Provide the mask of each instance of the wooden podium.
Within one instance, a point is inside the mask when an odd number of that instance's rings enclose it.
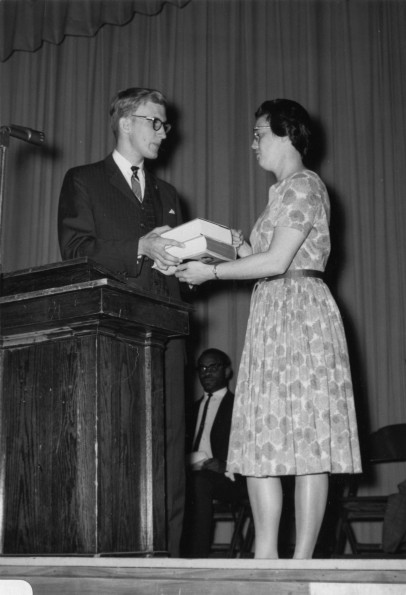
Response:
[[[89,260],[84,258],[4,275],[0,301],[2,374],[0,465],[0,535],[3,554],[27,554],[138,555],[143,556],[166,555],[165,473],[164,446],[164,345],[169,337],[180,337],[188,334],[190,307],[182,302],[161,299],[133,288],[120,277]]]

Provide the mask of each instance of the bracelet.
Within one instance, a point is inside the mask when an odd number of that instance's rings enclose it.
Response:
[[[216,280],[219,280],[219,277],[217,273],[217,265],[216,263],[213,267],[212,271],[214,276]]]

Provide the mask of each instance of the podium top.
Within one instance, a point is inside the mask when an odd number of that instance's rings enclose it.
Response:
[[[115,280],[124,283],[126,282],[125,276],[114,272],[86,257],[82,257],[76,259],[65,261],[4,273],[2,277],[2,288],[1,295],[4,296],[48,289],[52,287],[58,287],[105,278]]]
[[[165,296],[161,296],[135,287],[125,275],[115,272],[92,260],[86,256],[75,259],[53,263],[5,273],[2,276],[0,298],[20,294],[47,290],[54,288],[100,280],[104,280],[122,283],[126,289],[132,290],[153,300],[176,305],[190,311],[194,308],[186,302]]]
[[[189,332],[188,316],[192,306],[185,302],[143,291],[131,284],[124,275],[117,274],[86,257],[4,274],[2,280],[3,290],[0,299],[0,326],[2,338],[19,335],[59,333],[88,328],[102,328],[117,333],[154,332],[167,337],[186,336]]]

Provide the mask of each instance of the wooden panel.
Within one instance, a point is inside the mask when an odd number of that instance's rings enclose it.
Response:
[[[405,595],[405,585],[383,584],[368,584],[350,583],[340,584],[318,583],[310,584],[310,595],[331,595]]]
[[[206,595],[309,595],[312,589],[327,595],[336,591],[353,595],[367,595],[374,592],[374,587],[382,587],[384,595],[397,595],[406,589],[406,563],[401,561],[327,560],[177,560],[150,559],[146,560],[97,558],[25,559],[0,559],[0,574],[2,578],[12,578],[25,580],[31,584],[35,595],[76,595],[81,592],[90,595],[175,595],[183,594]]]
[[[45,554],[115,552],[137,552],[144,555],[166,551],[164,475],[164,444],[162,342],[153,342],[144,349],[142,343],[124,341],[98,333],[5,350],[5,386],[7,390],[4,398],[7,444],[5,553],[38,553]]]
[[[9,553],[62,553],[95,551],[95,483],[96,475],[94,451],[96,437],[93,417],[96,397],[95,382],[94,335],[74,339],[6,350],[4,355],[5,381],[4,405],[6,424],[6,506],[5,551]]]
[[[162,581],[158,579],[146,580],[141,578],[129,579],[106,578],[102,579],[73,578],[69,579],[41,578],[36,577],[30,578],[29,583],[33,589],[33,595],[77,595],[81,594],[94,595],[231,595],[309,595],[309,585],[305,583],[274,583],[244,580],[239,581],[231,579],[225,582],[217,581],[213,575],[211,581],[200,581],[180,580]],[[358,593],[355,595],[368,595],[366,589],[364,593]],[[331,595],[328,591],[323,595]]]
[[[163,380],[161,363],[163,344],[159,343],[153,350],[153,358],[150,353],[150,348],[142,349],[136,344],[131,345],[101,336],[99,340],[99,431],[99,508],[99,552],[128,552],[151,553],[156,550],[166,550],[165,533],[161,530],[165,523],[163,416]],[[153,532],[153,518],[155,514],[159,517]],[[151,448],[157,454],[152,459]],[[152,385],[150,375],[154,378]]]

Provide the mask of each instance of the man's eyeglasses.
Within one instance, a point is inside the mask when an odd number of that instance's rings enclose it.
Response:
[[[219,363],[215,363],[207,365],[201,365],[201,364],[197,366],[197,370],[201,373],[210,372],[216,372],[225,366],[223,364],[218,362]]]
[[[262,126],[257,126],[253,128],[253,132],[254,140],[258,142],[260,141],[261,136],[258,131],[259,131],[260,128],[270,128],[270,125],[260,125]]]
[[[135,114],[131,114],[132,118],[133,117],[143,118],[152,122],[152,126],[154,130],[154,131],[158,131],[163,127],[166,134],[171,130],[171,126],[168,122],[164,122],[158,118],[154,117]]]

